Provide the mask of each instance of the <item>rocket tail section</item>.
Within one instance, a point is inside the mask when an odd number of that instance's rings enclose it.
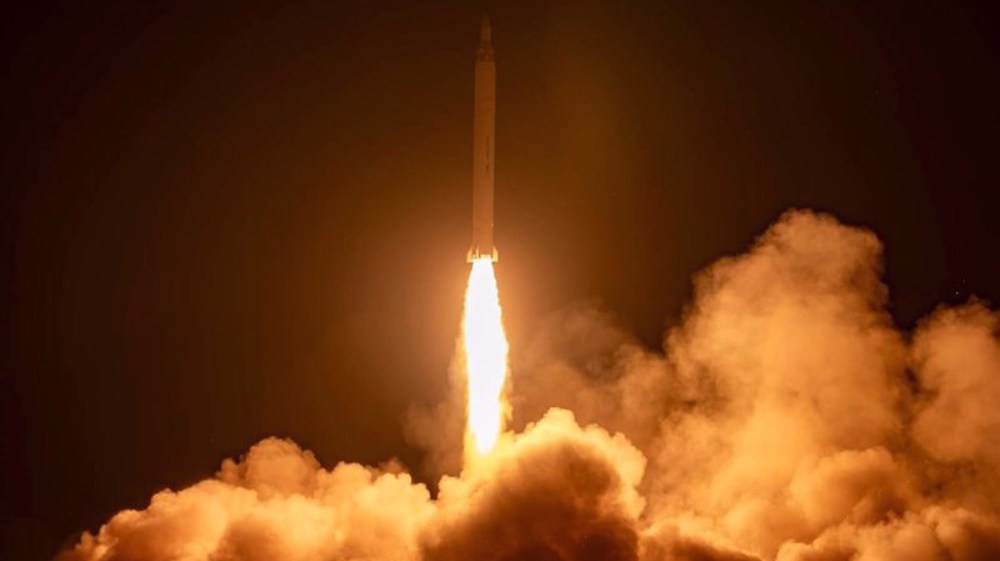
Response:
[[[498,262],[499,258],[497,249],[493,245],[489,248],[482,248],[478,246],[473,246],[467,254],[467,262],[472,263],[479,260],[488,259],[492,262]]]

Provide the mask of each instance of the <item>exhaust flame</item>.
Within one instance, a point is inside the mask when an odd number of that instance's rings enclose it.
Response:
[[[488,256],[473,261],[466,292],[462,328],[462,343],[466,363],[467,385],[465,455],[467,463],[491,451],[495,446],[509,412],[504,396],[504,391],[508,369],[508,343],[504,332],[497,284],[492,261]]]

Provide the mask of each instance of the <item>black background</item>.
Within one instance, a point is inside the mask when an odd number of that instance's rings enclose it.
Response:
[[[339,460],[377,462],[396,455],[415,467],[421,456],[404,441],[400,422],[409,404],[440,399],[459,321],[470,223],[472,68],[482,7],[473,4],[301,3],[53,3],[3,8],[3,234],[3,519],[5,559],[44,558],[121,508],[142,508],[153,491],[195,482],[263,435],[292,436],[329,464]],[[884,242],[893,316],[905,330],[940,303],[959,303],[973,294],[1000,303],[998,187],[998,44],[987,2],[630,3],[521,3],[493,6],[498,67],[497,226],[500,280],[515,367],[519,348],[547,313],[596,301],[652,347],[682,312],[692,273],[724,255],[739,252],[787,207],[812,207],[874,230]]]

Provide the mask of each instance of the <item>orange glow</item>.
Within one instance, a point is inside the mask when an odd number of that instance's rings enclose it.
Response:
[[[462,326],[463,348],[466,360],[467,388],[465,454],[467,464],[492,450],[504,426],[509,410],[504,393],[508,369],[508,344],[503,327],[498,289],[492,261],[488,256],[473,261],[465,297],[465,305]]]

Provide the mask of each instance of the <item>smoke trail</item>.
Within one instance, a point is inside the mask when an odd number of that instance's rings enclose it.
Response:
[[[423,560],[823,561],[876,560],[984,561],[1000,558],[1000,314],[979,301],[935,311],[912,333],[899,332],[887,311],[888,293],[881,281],[881,245],[873,234],[810,211],[786,212],[745,254],[721,260],[695,276],[695,294],[682,322],[667,332],[662,350],[644,349],[604,314],[588,310],[567,312],[547,322],[512,372],[513,426],[474,469],[440,479],[437,498],[403,471],[341,464],[328,471],[291,442],[269,438],[253,447],[241,461],[226,461],[216,477],[179,491],[162,491],[141,511],[124,511],[61,556],[63,561],[212,560]],[[437,433],[436,450],[461,457],[461,429]]]

